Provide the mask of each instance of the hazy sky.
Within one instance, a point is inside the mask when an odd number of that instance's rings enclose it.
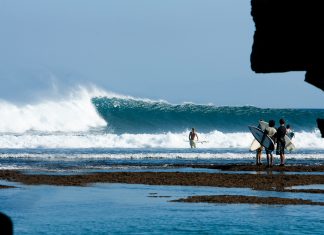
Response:
[[[90,0],[0,0],[0,99],[12,102],[31,102],[52,95],[56,87],[60,93],[79,85],[93,84],[105,90],[137,97],[166,100],[173,103],[181,103],[187,101],[198,103],[212,103],[216,105],[253,105],[261,107],[285,107],[324,108],[324,93],[304,82],[304,72],[296,72],[273,74],[255,74],[250,67],[250,56],[254,30],[254,26],[250,12],[250,0]]]

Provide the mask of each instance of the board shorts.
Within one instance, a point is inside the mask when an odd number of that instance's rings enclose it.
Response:
[[[279,140],[278,140],[277,144],[276,155],[285,154],[284,149],[285,151],[285,141]]]
[[[263,149],[263,146],[262,146],[260,147],[256,150],[258,153],[261,153]]]
[[[192,148],[196,148],[196,144],[194,140],[189,140],[190,144],[191,149]]]
[[[265,149],[266,154],[272,154],[273,150],[270,150],[266,148]]]

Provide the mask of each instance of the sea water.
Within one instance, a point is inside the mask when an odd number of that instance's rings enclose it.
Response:
[[[288,164],[324,165],[324,142],[316,125],[316,118],[324,116],[324,109],[267,109],[250,106],[238,107],[192,104],[194,103],[172,104],[165,101],[155,101],[111,94],[100,91],[92,92],[82,89],[66,98],[53,101],[42,101],[38,103],[19,105],[4,101],[0,102],[0,169],[11,169],[23,171],[27,174],[75,174],[93,172],[139,171],[174,171],[189,172],[193,171],[215,173],[220,170],[189,168],[190,164],[250,164],[255,162],[255,153],[248,150],[253,138],[248,130],[247,125],[257,125],[260,119],[266,120],[283,118],[294,128],[295,136],[293,142],[296,146],[296,150],[286,155]],[[191,204],[170,202],[170,200],[193,195],[226,194],[291,197],[322,201],[321,194],[302,194],[256,191],[248,189],[233,189],[206,187],[156,186],[117,184],[96,184],[85,187],[31,186],[9,182],[0,182],[5,185],[14,184],[17,188],[0,190],[0,210],[12,217],[17,234],[210,234],[271,234],[275,233],[294,234],[321,234],[324,227],[322,206],[278,206],[256,205]],[[192,127],[196,128],[200,140],[207,142],[197,143],[197,149],[189,149],[188,134]]]
[[[324,227],[322,206],[291,205],[226,204],[186,203],[171,202],[171,200],[194,195],[219,195],[223,194],[232,195],[291,197],[303,198],[318,201],[323,201],[322,195],[310,194],[290,194],[275,192],[254,191],[250,189],[205,187],[171,186],[129,185],[124,184],[97,184],[87,187],[30,186],[17,185],[18,188],[0,191],[0,210],[11,216],[14,223],[15,234],[322,234]]]

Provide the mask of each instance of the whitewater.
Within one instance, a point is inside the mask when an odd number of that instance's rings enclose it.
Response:
[[[260,118],[267,120],[271,118],[278,120],[283,117],[295,128],[295,137],[293,141],[297,149],[310,149],[319,150],[324,149],[324,143],[319,131],[315,125],[316,116],[324,116],[324,110],[290,109],[262,109],[251,106],[237,107],[206,105],[190,103],[176,104],[171,104],[165,101],[157,101],[116,94],[93,87],[89,88],[78,87],[66,97],[55,100],[45,100],[32,104],[17,105],[6,101],[0,101],[0,148],[5,149],[48,148],[173,148],[188,148],[188,134],[191,127],[198,129],[199,139],[207,142],[198,144],[198,148],[210,149],[214,148],[219,149],[247,149],[252,142],[253,138],[247,127],[249,125],[256,125]]]

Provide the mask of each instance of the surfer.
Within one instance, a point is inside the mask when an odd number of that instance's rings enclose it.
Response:
[[[265,129],[265,133],[271,138],[274,140],[275,135],[277,131],[274,127],[275,126],[275,122],[274,120],[270,120],[269,122],[269,126]],[[265,148],[266,153],[267,157],[267,165],[268,167],[272,167],[273,165],[273,158],[272,151],[274,151],[267,148]]]
[[[287,130],[285,126],[285,122],[284,119],[281,119],[279,120],[280,126],[277,130],[277,145],[276,154],[279,155],[280,155],[280,166],[284,166],[285,162],[285,154],[284,149],[285,151],[285,146],[286,142],[285,141],[285,136],[287,132]]]
[[[287,134],[287,135],[291,140],[294,136],[294,133],[289,124],[286,126]]]
[[[192,128],[191,132],[189,134],[189,139],[190,147],[192,148],[196,148],[195,138],[196,138],[198,142],[198,137],[197,133],[196,133],[194,128]]]
[[[260,146],[257,150],[256,148],[256,165],[258,166],[262,165],[261,158],[263,147],[261,144]],[[261,119],[259,121],[258,129],[259,128],[261,129],[260,121],[264,121]]]
[[[263,148],[261,145],[256,151],[256,165],[258,166],[262,165],[261,158]]]

